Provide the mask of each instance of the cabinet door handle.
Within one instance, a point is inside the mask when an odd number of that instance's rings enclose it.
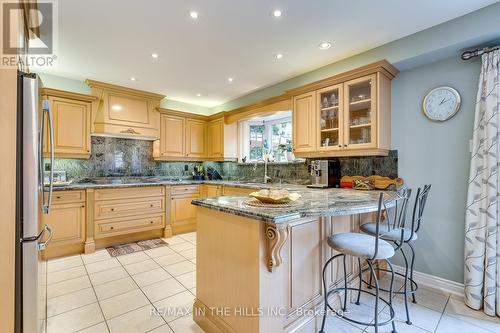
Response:
[[[155,221],[150,221],[150,224],[153,224],[154,222]]]
[[[151,204],[150,207],[153,207],[155,205]]]
[[[109,209],[112,211],[114,211],[114,208]]]
[[[115,228],[112,226],[109,228],[112,230]]]

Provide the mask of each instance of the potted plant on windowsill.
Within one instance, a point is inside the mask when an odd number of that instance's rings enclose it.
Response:
[[[287,144],[279,144],[278,146],[278,150],[284,154],[286,158],[287,161],[294,161],[295,159],[295,157],[292,151],[291,143],[289,142],[285,143]]]

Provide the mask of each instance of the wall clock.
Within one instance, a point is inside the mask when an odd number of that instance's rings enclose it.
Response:
[[[461,99],[460,95],[456,89],[450,87],[442,86],[443,87],[438,87],[430,91],[425,97],[423,101],[423,111],[426,116],[431,120],[436,121],[445,121],[451,118],[459,111],[461,103]]]

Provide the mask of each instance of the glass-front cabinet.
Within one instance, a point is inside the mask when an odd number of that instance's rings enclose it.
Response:
[[[363,67],[302,86],[288,92],[292,95],[293,120],[292,124],[294,136],[293,149],[296,156],[309,158],[320,157],[365,156],[387,156],[391,148],[391,80],[398,74],[398,70],[389,63],[384,60]]]
[[[370,75],[333,86],[321,89],[317,91],[318,132],[317,145],[318,151],[325,151],[344,150],[349,148],[356,149],[371,148],[375,146],[376,140],[375,134],[376,130],[374,127],[376,123],[376,75]]]
[[[376,74],[345,82],[344,85],[345,94],[344,107],[345,126],[344,139],[344,145],[348,148],[368,148],[375,147],[376,141],[375,133],[376,129]]]
[[[321,150],[337,150],[342,148],[342,132],[343,116],[342,112],[343,98],[343,89],[342,85],[336,85],[336,86],[325,88],[317,92],[317,99],[319,114],[318,121],[319,119],[319,132],[318,130],[319,137],[318,148]]]

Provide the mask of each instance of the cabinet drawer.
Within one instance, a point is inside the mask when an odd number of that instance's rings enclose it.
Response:
[[[96,220],[137,215],[151,214],[163,212],[165,208],[164,201],[165,201],[164,197],[156,197],[144,199],[142,198],[136,199],[119,200],[97,201],[95,204],[95,211],[94,216]]]
[[[147,187],[129,187],[125,188],[103,189],[99,189],[95,191],[95,201],[116,199],[141,198],[156,196],[164,196],[165,192],[165,186],[149,186]]]
[[[199,185],[187,185],[185,186],[172,186],[171,193],[172,196],[189,194],[190,195],[195,194],[199,194]]]
[[[155,216],[147,217],[138,217],[134,219],[126,218],[128,219],[121,219],[102,221],[96,224],[96,233],[95,237],[96,239],[130,233],[146,231],[156,229],[163,228],[164,224],[164,214]]]
[[[52,198],[52,204],[54,205],[67,203],[84,202],[85,200],[85,191],[81,190],[75,191],[64,191],[60,190],[62,191],[53,191]],[[48,196],[48,193],[45,193],[45,197],[47,200]]]

